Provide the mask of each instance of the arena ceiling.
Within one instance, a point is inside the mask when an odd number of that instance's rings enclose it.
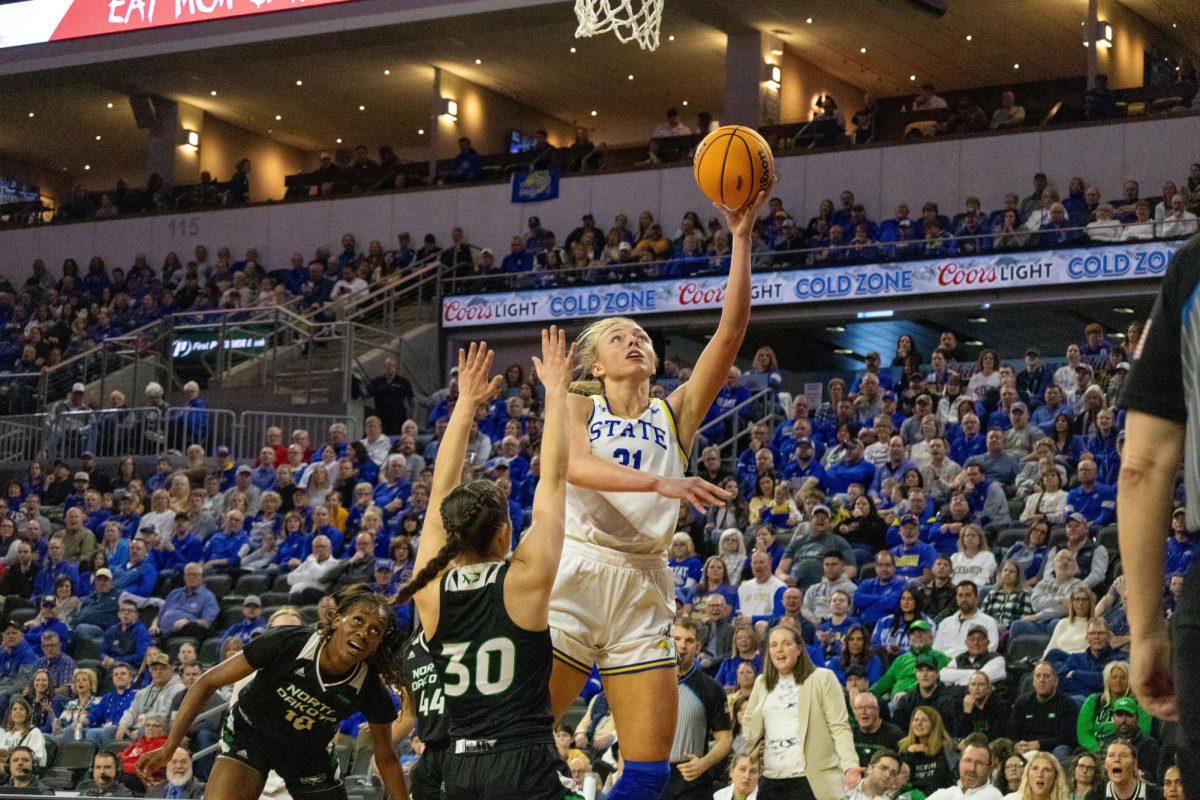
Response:
[[[572,5],[566,2],[394,26],[197,51],[0,77],[0,152],[27,162],[83,176],[82,165],[108,164],[104,179],[144,172],[146,135],[135,127],[126,96],[146,91],[197,105],[219,118],[308,151],[360,142],[419,147],[428,118],[432,65],[474,81],[562,119],[595,127],[602,141],[605,129],[650,130],[668,104],[719,111],[723,101],[725,31],[756,30],[775,32],[802,58],[856,86],[890,95],[908,91],[916,81],[929,80],[946,89],[1031,81],[1081,74],[1086,66],[1078,34],[1087,0],[973,0],[951,3],[951,11],[940,19],[919,11],[904,0],[667,0],[662,45],[655,54],[617,43],[611,36],[576,42]],[[1200,41],[1200,15],[1189,0],[1126,0],[1126,4],[1183,41]]]

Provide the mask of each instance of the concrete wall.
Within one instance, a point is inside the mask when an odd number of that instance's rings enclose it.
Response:
[[[67,256],[84,263],[93,255],[101,255],[109,265],[128,265],[136,252],[145,252],[155,266],[172,250],[186,257],[197,244],[230,246],[236,254],[257,245],[267,267],[284,266],[294,249],[310,255],[319,245],[336,245],[343,232],[353,232],[362,243],[376,238],[393,247],[397,232],[410,231],[415,241],[429,231],[444,241],[453,225],[462,225],[470,243],[506,250],[509,236],[524,229],[527,216],[536,215],[563,238],[589,209],[605,227],[619,211],[634,217],[648,209],[672,232],[685,211],[696,210],[706,219],[713,211],[695,187],[690,166],[675,168],[562,179],[559,200],[530,204],[511,204],[509,185],[490,185],[173,215],[0,231],[0,274],[23,281],[34,258],[44,258],[54,274]],[[854,149],[777,159],[778,193],[795,216],[805,223],[823,198],[835,198],[844,188],[854,191],[874,219],[886,218],[900,199],[917,208],[926,200],[936,201],[947,214],[960,210],[968,193],[980,196],[986,208],[998,208],[1006,191],[1030,192],[1032,173],[1043,169],[1061,189],[1075,174],[1100,187],[1106,199],[1119,196],[1123,179],[1137,178],[1150,194],[1167,179],[1182,181],[1195,157],[1195,142],[1200,136],[1200,117],[1192,116],[954,140]]]

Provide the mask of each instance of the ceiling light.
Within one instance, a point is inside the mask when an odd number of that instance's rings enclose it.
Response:
[[[218,94],[216,90],[209,91],[211,96],[217,96],[217,94]]]
[[[424,129],[418,129],[418,132],[417,130],[418,135],[424,135],[425,132]]]
[[[1126,314],[1130,315],[1135,313],[1134,309],[1130,307],[1114,307],[1113,310],[1115,313]]]
[[[575,47],[571,47],[569,52],[573,54],[577,52],[577,50]]]
[[[825,330],[829,332],[838,333],[845,332],[845,326],[835,325],[833,326],[826,326]]]
[[[672,42],[675,41],[675,36],[673,35],[669,35],[668,37],[668,41]]]
[[[273,129],[268,129],[267,133],[269,134],[273,133]]]
[[[338,144],[342,144],[343,143],[343,139],[339,137],[339,138],[336,139],[336,143]]]
[[[194,151],[198,149],[200,141],[199,133],[194,130],[185,130],[185,144]]]
[[[90,170],[90,164],[85,164],[83,168],[86,171]]]
[[[101,135],[96,135],[95,138],[96,141],[101,141],[102,138]]]
[[[1172,28],[1175,29],[1177,29],[1177,23],[1172,22]]]
[[[772,35],[769,39],[769,49],[771,54],[777,56],[782,56],[784,52],[784,46],[783,41],[780,37]]]
[[[111,110],[114,106],[115,105],[111,102],[109,102],[106,107]]]
[[[630,81],[634,80],[634,76],[633,74],[629,74],[627,77]]]
[[[979,324],[985,323],[988,321],[986,317],[978,316],[976,317],[967,318],[969,322]]]
[[[866,54],[867,50],[867,48],[866,47],[863,47],[859,49],[861,54]]]
[[[910,81],[914,81],[916,80],[916,76],[915,74],[911,74],[909,79]]]
[[[1015,70],[1019,70],[1020,66],[1019,63],[1014,63],[1013,68]]]
[[[361,112],[365,111],[365,105],[360,105],[357,109]]]
[[[808,17],[807,19],[806,17],[806,24],[813,24],[813,19],[812,17]]]
[[[597,116],[597,112],[596,110],[592,110],[590,113],[590,114],[592,117],[596,117]]]
[[[478,58],[474,60],[476,65],[480,65],[482,64],[482,60]]]
[[[834,349],[834,353],[841,355],[853,355],[854,353],[853,349],[841,348]]]
[[[855,313],[858,319],[872,319],[889,318],[893,317],[895,313],[894,310],[875,310],[871,311],[863,311]]]
[[[30,118],[34,118],[35,116],[35,112],[29,112],[28,117]]]
[[[458,116],[458,105],[457,101],[449,98],[442,98],[442,103],[440,116],[444,116],[451,121],[456,121]]]
[[[278,114],[274,116],[276,121],[280,121],[282,120],[282,116]]]
[[[303,85],[303,81],[301,80],[296,80],[295,85],[297,86],[301,86]]]
[[[386,76],[390,76],[390,69],[385,69],[383,74]]]
[[[963,343],[971,347],[979,347],[983,346],[983,342],[979,340],[968,340]]]
[[[688,106],[688,102],[687,100],[683,100],[681,105],[685,107]]]

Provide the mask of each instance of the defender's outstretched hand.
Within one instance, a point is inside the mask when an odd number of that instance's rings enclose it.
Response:
[[[500,375],[488,378],[495,353],[488,348],[485,341],[471,343],[468,350],[459,349],[458,366],[459,402],[466,401],[476,406],[494,397],[498,394],[502,379]]]
[[[570,383],[576,348],[574,343],[567,349],[567,338],[564,330],[552,325],[549,330],[543,329],[541,334],[542,342],[542,358],[533,357],[532,362],[538,377],[547,390],[557,390],[565,392]]]

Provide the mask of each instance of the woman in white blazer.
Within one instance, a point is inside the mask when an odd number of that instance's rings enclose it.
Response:
[[[770,632],[764,673],[755,681],[743,722],[748,748],[761,754],[763,766],[757,800],[840,800],[848,788],[858,784],[861,772],[841,688],[832,670],[815,667],[809,658],[799,632],[790,626],[780,624]]]

